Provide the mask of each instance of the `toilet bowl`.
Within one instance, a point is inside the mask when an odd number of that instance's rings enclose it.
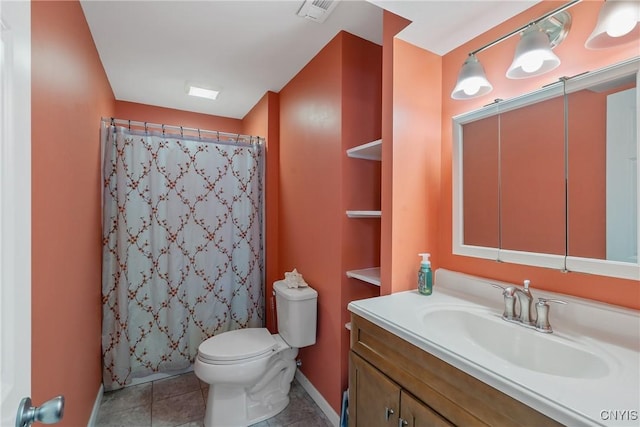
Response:
[[[205,427],[244,427],[272,417],[284,409],[289,403],[289,392],[296,368],[296,358],[299,347],[315,344],[316,326],[317,292],[309,287],[290,289],[281,282],[275,282],[274,286],[278,319],[279,334],[272,335],[266,328],[252,328],[229,331],[210,338],[201,343],[194,366],[195,375],[201,380],[209,384],[209,392],[206,404]]]

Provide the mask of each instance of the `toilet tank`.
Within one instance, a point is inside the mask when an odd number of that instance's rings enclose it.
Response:
[[[309,287],[292,288],[288,288],[284,281],[277,281],[273,283],[276,296],[276,303],[278,330],[279,334],[289,346],[297,348],[313,345],[316,341],[317,311],[317,291]]]

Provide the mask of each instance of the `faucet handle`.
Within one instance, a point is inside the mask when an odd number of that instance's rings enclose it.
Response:
[[[504,290],[503,291],[503,295],[506,296],[513,296],[515,293],[515,289],[517,289],[513,286],[511,286],[505,287],[494,283],[490,283],[490,285],[496,288]]]
[[[504,287],[498,284],[490,283],[493,287],[497,288],[502,289],[502,294],[504,298],[504,311],[502,317],[506,320],[515,320],[515,294],[516,288],[513,286]]]
[[[556,303],[566,305],[568,302],[561,300],[557,299],[553,299],[543,298],[539,297],[536,306],[536,310],[537,318],[535,327],[537,331],[548,333],[552,333],[553,331],[549,322],[549,307],[548,303]]]
[[[538,304],[543,304],[551,302],[565,305],[568,304],[566,301],[557,299],[551,299],[539,297],[538,300]]]

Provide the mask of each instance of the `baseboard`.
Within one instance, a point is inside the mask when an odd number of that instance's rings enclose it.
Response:
[[[98,414],[102,399],[104,392],[104,388],[102,383],[101,382],[94,404],[89,421],[88,422],[87,427],[93,427],[97,424]]]
[[[338,427],[340,423],[340,418],[339,414],[335,412],[331,406],[324,398],[320,393],[313,385],[304,375],[300,370],[296,370],[295,377],[303,388],[320,408],[334,427]]]

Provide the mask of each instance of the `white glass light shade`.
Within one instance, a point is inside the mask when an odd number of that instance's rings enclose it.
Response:
[[[493,88],[491,84],[487,79],[482,65],[474,55],[469,55],[469,57],[465,60],[458,77],[457,83],[451,95],[452,99],[468,99],[484,95],[490,92]]]
[[[640,42],[640,1],[626,1],[608,0],[601,7],[596,25],[592,33],[586,41],[585,46],[590,49],[603,49],[620,45],[633,41]]]
[[[535,25],[525,30],[515,52],[514,59],[506,74],[507,78],[516,79],[525,78],[537,75],[543,74],[554,69],[560,65],[560,59],[552,52],[549,37]]]

